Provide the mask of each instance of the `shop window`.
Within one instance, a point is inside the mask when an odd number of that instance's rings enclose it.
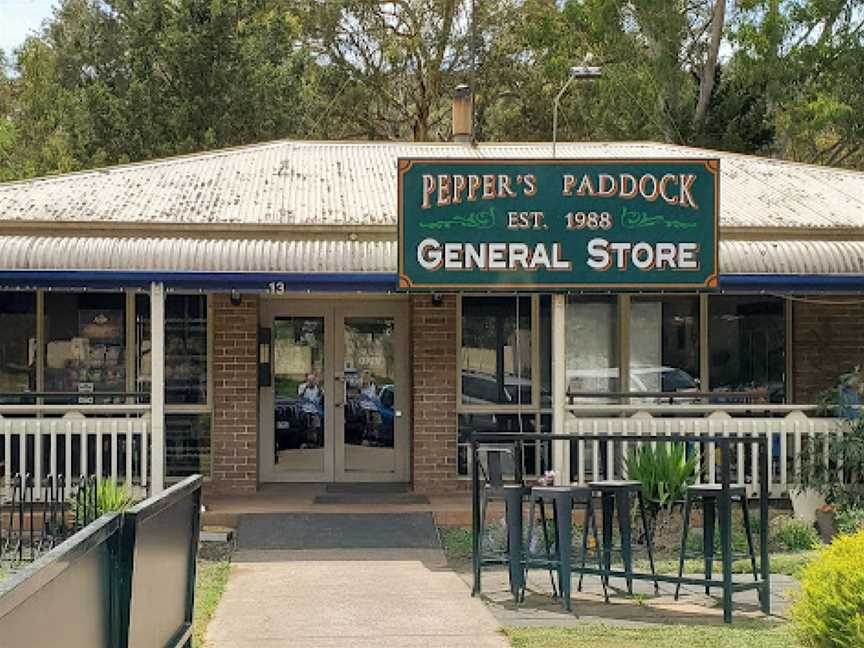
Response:
[[[483,432],[518,433],[548,433],[551,428],[551,416],[547,414],[525,414],[521,415],[513,413],[471,413],[460,415],[458,419],[458,452],[457,465],[459,475],[470,475],[470,435],[472,431]],[[551,446],[549,442],[527,441],[522,444],[523,475],[528,476],[540,475],[551,467]],[[507,475],[512,476],[514,472],[514,463],[515,457],[512,445],[506,445],[511,451],[509,459],[503,467]]]
[[[470,474],[470,435],[472,431],[523,433],[548,432],[550,428],[551,382],[551,297],[545,296],[462,297],[461,362],[461,402],[458,423],[458,447],[457,466],[459,475]],[[534,475],[549,468],[549,443],[532,441],[523,445],[523,471],[525,475]],[[537,349],[532,344],[533,327],[537,327]],[[539,316],[534,318],[535,307]]]
[[[207,323],[207,298],[203,295],[181,295],[174,294],[166,296],[165,315],[165,394],[166,404],[207,404],[207,356],[208,346]],[[138,373],[138,391],[149,392],[151,379],[151,348],[150,301],[148,296],[139,296],[136,302],[137,359]]]
[[[629,391],[634,392],[661,392],[666,393],[696,391],[699,387],[699,343],[700,337],[699,298],[695,296],[683,296],[652,299],[635,299],[631,302],[630,315],[630,380]]]
[[[618,327],[617,302],[616,297],[568,296],[566,310],[566,374],[568,394],[581,394],[591,398],[590,394],[615,392],[619,391]]]
[[[0,404],[27,404],[35,401],[16,395],[22,392],[36,391],[36,297],[34,292],[1,292],[0,297]]]
[[[464,297],[462,301],[461,394],[463,404],[478,405],[532,405],[531,297]]]
[[[209,476],[211,464],[211,414],[167,414],[165,421],[165,433],[166,477],[175,479],[197,474]]]
[[[710,386],[712,391],[727,392],[755,392],[756,396],[749,399],[756,402],[783,403],[785,398],[785,319],[784,302],[781,298],[736,296],[712,296],[709,300],[709,366]],[[743,399],[734,395],[724,399],[720,396],[716,402],[737,402]]]
[[[117,393],[125,392],[126,366],[125,295],[121,293],[47,293],[45,297],[45,392],[78,393],[82,396],[64,396],[45,400],[52,403],[123,403],[123,397]],[[114,392],[114,394],[100,397],[92,394]]]

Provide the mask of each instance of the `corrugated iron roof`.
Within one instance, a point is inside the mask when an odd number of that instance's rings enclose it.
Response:
[[[0,185],[0,221],[26,223],[41,222],[95,222],[155,225],[212,224],[354,226],[396,224],[396,161],[398,157],[549,158],[552,150],[548,143],[463,145],[453,144],[281,141],[263,144]],[[721,161],[721,227],[794,228],[805,229],[864,228],[864,173],[663,144],[625,143],[560,143],[557,148],[560,158],[719,157]]]
[[[347,273],[395,273],[397,269],[397,245],[395,241],[361,241],[337,240],[280,241],[239,239],[222,240],[191,238],[138,238],[23,236],[0,236],[0,270],[109,270],[195,272]],[[839,274],[864,275],[864,241],[845,242],[823,241],[722,241],[720,248],[720,270],[722,274]]]
[[[106,270],[204,272],[284,272],[355,273],[396,272],[397,241],[306,240],[302,241],[281,241],[236,239],[101,237],[0,236],[0,270]]]

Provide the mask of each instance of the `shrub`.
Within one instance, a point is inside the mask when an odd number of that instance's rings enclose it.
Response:
[[[792,551],[801,551],[813,549],[817,547],[821,544],[818,534],[814,527],[806,522],[792,518],[783,521],[776,532],[775,539],[783,548]]]
[[[654,447],[648,444],[632,451],[627,458],[626,463],[629,478],[641,481],[646,503],[654,514],[661,509],[670,510],[674,503],[684,498],[687,486],[696,480],[696,455],[687,458],[686,445],[683,443],[659,443]]]
[[[850,534],[855,533],[864,529],[864,508],[860,507],[849,506],[841,508],[835,512],[834,517],[835,528],[839,534]]]
[[[804,569],[801,582],[801,591],[792,609],[792,617],[796,631],[803,644],[810,648],[856,648],[864,645],[864,531],[851,535],[841,536],[820,552],[819,556]]]

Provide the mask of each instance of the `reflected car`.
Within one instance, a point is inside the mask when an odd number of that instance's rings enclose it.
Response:
[[[377,435],[369,435],[367,415],[368,410],[361,406],[361,399],[359,395],[352,395],[347,398],[345,406],[345,431],[345,442],[354,445],[369,445],[381,447],[393,447],[394,440],[395,406],[395,385],[387,384],[380,389],[374,403],[381,420],[380,426],[377,431]]]
[[[503,395],[499,394],[499,384],[496,376],[490,373],[467,370],[463,370],[461,378],[462,382],[462,395],[463,403],[480,404],[504,404],[513,405],[521,402],[527,405],[531,404],[532,392],[532,383],[530,378],[525,378],[509,375],[504,378]]]
[[[630,392],[651,392],[678,393],[695,392],[699,390],[699,381],[680,368],[664,366],[635,366],[630,369]],[[579,369],[567,371],[567,379],[568,393],[593,392],[618,392],[619,368],[615,368]],[[668,398],[639,398],[637,402],[662,402]],[[594,397],[580,397],[580,402],[603,401],[601,396]],[[676,398],[675,402],[686,403],[688,399]]]

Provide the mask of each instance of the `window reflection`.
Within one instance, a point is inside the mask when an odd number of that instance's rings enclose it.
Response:
[[[211,416],[207,414],[168,414],[165,420],[166,438],[165,442],[166,464],[166,476],[170,478],[181,478],[195,474],[210,475],[211,461]]]
[[[566,356],[567,390],[569,394],[592,392],[620,392],[619,383],[618,336],[617,301],[615,296],[594,297],[570,296],[567,301],[566,314]]]
[[[738,392],[742,391],[755,392],[755,396],[747,399],[754,402],[783,403],[785,398],[784,380],[785,376],[785,325],[784,302],[781,298],[732,296],[717,296],[709,299],[709,370],[711,389],[715,391]],[[733,395],[728,398],[720,396],[714,402],[739,402],[743,397]]]
[[[473,414],[461,414],[458,418],[458,446],[457,465],[458,475],[469,475],[470,432],[533,433],[548,433],[551,428],[551,416],[547,414],[525,414],[521,415],[505,413],[477,413]],[[551,444],[547,441],[525,441],[522,445],[523,474],[527,476],[539,475],[551,468]],[[506,474],[512,477],[514,467],[511,454],[510,461],[503,466]],[[508,448],[513,451],[513,444],[503,444]]]
[[[634,299],[631,304],[630,349],[630,392],[685,392],[698,390],[699,362],[699,298],[694,296],[654,299]]]
[[[36,390],[36,300],[34,292],[1,292],[0,297],[0,392],[4,393],[0,399],[0,403],[11,404],[23,404],[34,401],[13,396],[17,393]]]
[[[392,318],[368,317],[351,317],[344,320],[344,337],[345,419],[344,440],[346,444],[390,448],[394,448],[394,407],[396,390],[395,377],[396,364],[395,351],[395,323]],[[356,462],[346,454],[346,469],[370,468],[358,456]]]
[[[528,297],[466,297],[462,301],[462,337],[461,362],[462,403],[478,405],[487,404],[530,405],[532,401],[531,376],[531,301]]]
[[[165,313],[165,396],[166,404],[205,404],[207,400],[207,358],[208,348],[207,325],[207,298],[203,295],[181,295],[174,294],[166,296]],[[141,296],[136,299],[138,372],[138,391],[149,392],[151,379],[151,329],[149,297]]]
[[[273,326],[274,420],[275,463],[288,469],[319,471],[323,470],[324,424],[324,404],[326,395],[324,389],[324,319],[319,317],[286,317],[274,319]]]
[[[45,386],[46,392],[77,392],[82,396],[55,398],[45,402],[64,403],[99,403],[122,402],[122,396],[93,397],[94,392],[124,392],[126,372],[125,351],[125,294],[100,294],[50,293],[45,296],[46,329]]]

